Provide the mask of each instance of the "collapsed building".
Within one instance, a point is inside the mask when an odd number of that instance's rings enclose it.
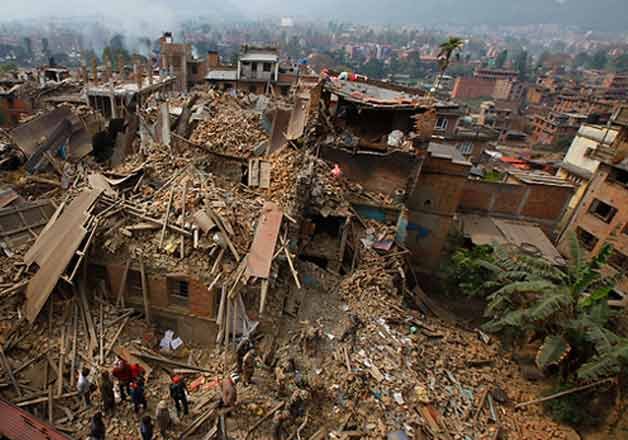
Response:
[[[295,415],[285,426],[294,436],[382,438],[387,435],[435,438],[498,436],[501,430],[516,438],[567,438],[569,431],[531,412],[516,411],[506,402],[532,397],[537,390],[525,386],[512,362],[500,356],[498,342],[428,315],[445,316],[421,289],[418,273],[437,269],[450,230],[454,227],[471,166],[455,147],[433,139],[438,116],[434,101],[417,90],[360,78],[344,78],[331,72],[318,82],[298,81],[290,100],[193,88],[187,97],[173,91],[171,77],[142,76],[139,68],[135,79],[87,84],[88,101],[72,106],[62,105],[10,133],[27,164],[9,186],[0,190],[0,234],[4,256],[1,279],[2,396],[14,403],[0,408],[16,418],[23,407],[49,423],[34,423],[58,438],[84,436],[91,409],[81,408],[74,389],[78,368],[108,369],[115,355],[140,363],[146,369],[150,406],[162,399],[173,373],[190,377],[191,417],[182,419],[173,430],[182,438],[214,437],[259,438],[270,432],[270,419],[296,392],[305,392],[306,412]],[[257,341],[260,382],[239,389],[241,405],[217,412],[217,381],[231,372],[236,348],[243,341]],[[122,406],[119,414],[107,420],[113,439],[136,435],[136,426],[129,407]],[[108,129],[111,151],[101,155],[94,138]],[[44,438],[33,428],[29,438]],[[112,122],[118,120],[118,130],[111,135]],[[465,422],[474,410],[474,424]]]

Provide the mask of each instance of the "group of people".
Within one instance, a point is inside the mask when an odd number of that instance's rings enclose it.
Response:
[[[134,412],[138,415],[146,412],[148,405],[145,394],[145,371],[139,364],[130,364],[124,359],[119,356],[110,375],[108,370],[101,371],[98,387],[102,403],[102,410],[95,413],[91,420],[90,427],[90,440],[104,440],[106,431],[103,419],[104,415],[113,416],[116,410],[116,402],[112,377],[117,380],[120,397],[120,401],[125,401],[128,394],[134,404]],[[174,401],[178,417],[179,416],[188,414],[187,386],[182,376],[173,376],[170,386],[170,396]],[[155,419],[157,427],[163,439],[167,438],[167,432],[172,428],[173,422],[171,417],[167,400],[161,400],[156,408]],[[91,393],[97,388],[90,378],[90,369],[84,368],[80,371],[77,386],[78,392],[87,407],[91,406]],[[154,430],[153,419],[148,415],[143,415],[140,421],[139,432],[141,440],[152,440],[154,436]]]
[[[104,440],[106,432],[104,421],[104,416],[114,416],[116,409],[116,402],[112,377],[117,380],[120,397],[120,401],[125,401],[128,394],[133,402],[135,414],[145,413],[148,407],[145,395],[145,371],[139,364],[130,364],[119,356],[110,375],[107,370],[101,372],[97,388],[90,378],[91,374],[90,370],[85,368],[80,371],[77,386],[78,392],[87,407],[91,406],[91,393],[99,388],[102,404],[102,410],[95,413],[91,420],[90,429],[90,440]],[[250,343],[240,344],[237,350],[238,360],[238,368],[245,385],[251,385],[256,363],[256,353],[254,348]],[[177,416],[188,415],[188,391],[185,381],[181,376],[175,375],[171,380],[169,391],[177,412]],[[234,407],[237,401],[237,390],[236,385],[239,381],[240,375],[236,373],[225,376],[222,381],[219,407]],[[165,439],[173,424],[167,401],[161,400],[156,409],[155,418],[156,426],[161,435]],[[144,414],[140,419],[139,432],[141,440],[153,440],[155,428],[151,416]]]

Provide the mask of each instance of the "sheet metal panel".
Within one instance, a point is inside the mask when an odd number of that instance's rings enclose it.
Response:
[[[283,214],[280,208],[272,202],[266,202],[263,207],[256,229],[254,238],[247,259],[247,265],[248,273],[253,276],[267,279],[270,274],[272,259],[275,249],[281,225]]]

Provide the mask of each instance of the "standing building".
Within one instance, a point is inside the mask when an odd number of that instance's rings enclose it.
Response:
[[[576,186],[576,191],[571,199],[569,203],[568,209],[561,223],[564,227],[571,217],[574,211],[580,203],[589,186],[590,181],[598,169],[600,162],[593,157],[595,150],[599,147],[611,147],[617,136],[618,130],[614,128],[588,124],[583,124],[580,128],[562,162],[556,175],[564,179],[568,180]]]
[[[237,67],[237,79],[239,88],[252,93],[263,94],[270,90],[271,86],[279,80],[279,63],[278,50],[275,48],[257,48],[246,46],[242,46]]]
[[[590,155],[600,162],[582,199],[567,227],[566,231],[575,233],[583,246],[591,255],[597,254],[606,242],[612,244],[614,250],[609,260],[609,275],[620,273],[624,274],[610,298],[610,305],[628,306],[628,279],[625,275],[628,271],[628,107],[622,107],[613,116],[613,123],[619,131],[610,146],[600,144]],[[560,239],[558,248],[564,255],[569,252],[569,241],[568,234],[564,233]]]

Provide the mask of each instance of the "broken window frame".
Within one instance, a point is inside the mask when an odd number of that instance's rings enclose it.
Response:
[[[186,277],[180,276],[166,276],[166,288],[169,300],[169,304],[187,307],[189,305],[190,297],[190,290],[189,281]]]
[[[628,273],[628,256],[622,252],[615,249],[610,256],[608,260],[608,264],[612,267],[620,272]]]
[[[272,63],[266,62],[264,62],[263,65],[263,72],[265,72],[267,73],[272,71]]]
[[[595,198],[591,203],[588,210],[588,213],[608,224],[610,224],[614,218],[617,213],[617,209],[611,205],[607,203],[602,200]],[[602,209],[602,212],[599,210]]]
[[[623,170],[615,168],[611,168],[608,174],[607,179],[608,183],[619,185],[623,187],[628,187],[628,171]]]
[[[582,246],[588,251],[592,251],[600,240],[593,234],[579,226],[576,226],[576,234]]]

